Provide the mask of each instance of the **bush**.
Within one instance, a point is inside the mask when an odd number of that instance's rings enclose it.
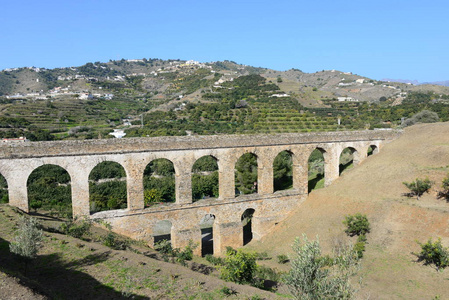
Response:
[[[422,196],[426,191],[427,193],[432,186],[433,183],[428,179],[429,178],[423,179],[417,178],[416,180],[409,183],[405,182],[402,183],[411,191],[408,193],[403,194],[408,197],[411,197],[416,196],[418,201],[420,196]]]
[[[434,264],[437,270],[443,269],[449,266],[449,251],[447,247],[443,247],[441,243],[441,239],[439,237],[437,241],[433,242],[431,238],[430,238],[427,243],[423,244],[419,242],[417,242],[421,247],[421,253],[415,254],[418,258],[418,262],[423,261],[425,265],[429,265]]]
[[[76,238],[80,238],[84,235],[88,233],[90,229],[92,224],[90,220],[86,219],[77,222],[76,220],[74,221],[69,221],[65,222],[60,225],[60,229],[63,233],[71,236]]]
[[[43,236],[42,230],[38,228],[39,226],[37,219],[33,218],[29,218],[22,216],[19,221],[18,229],[14,238],[10,245],[10,251],[22,257],[27,259],[31,259],[35,258],[40,247]]]
[[[346,216],[344,221],[343,222],[347,227],[346,231],[344,232],[350,236],[358,235],[356,236],[365,235],[370,232],[370,225],[368,220],[366,216],[359,213],[358,213],[354,215],[350,215]]]
[[[278,260],[278,263],[283,264],[287,263],[288,261],[289,263],[289,259],[287,255],[283,254],[277,256]]]
[[[447,174],[447,176],[443,179],[442,184],[442,188],[443,190],[438,192],[438,197],[439,199],[444,198],[445,200],[449,202],[449,174]]]
[[[296,237],[293,247],[295,255],[291,262],[291,269],[284,277],[284,281],[288,286],[295,299],[351,299],[355,293],[355,288],[350,284],[350,279],[356,272],[359,266],[357,257],[352,249],[345,248],[340,250],[333,259],[322,256],[319,241],[309,241],[304,234],[302,240]]]
[[[215,266],[219,265],[223,265],[224,263],[223,259],[219,257],[216,257],[210,254],[207,254],[205,257],[206,260],[210,263]]]
[[[25,276],[27,271],[27,265],[28,261],[35,258],[39,249],[41,246],[41,242],[43,237],[43,233],[41,229],[39,229],[39,225],[38,221],[34,218],[29,218],[22,216],[19,221],[18,229],[14,238],[10,245],[10,251],[15,254],[19,255],[24,261],[25,265]]]
[[[253,253],[247,253],[240,250],[235,251],[227,251],[226,256],[224,260],[224,264],[221,269],[221,278],[227,281],[235,282],[241,284],[252,283],[257,266],[256,261],[256,255]]]
[[[420,112],[405,120],[402,125],[405,127],[413,125],[417,123],[430,123],[437,122],[439,121],[439,117],[437,113],[428,110],[424,110]]]

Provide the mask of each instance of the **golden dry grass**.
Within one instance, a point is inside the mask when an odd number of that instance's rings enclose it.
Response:
[[[368,237],[368,244],[362,263],[363,287],[359,294],[361,298],[378,299],[431,299],[438,294],[443,299],[449,299],[449,269],[441,272],[417,262],[412,252],[418,252],[420,248],[416,241],[426,242],[429,238],[441,237],[444,246],[449,246],[449,203],[436,197],[442,180],[449,171],[449,123],[437,123],[417,125],[406,129],[402,137],[384,146],[378,154],[367,158],[361,165],[344,173],[335,183],[326,188],[312,192],[307,200],[271,233],[260,241],[252,243],[248,246],[258,251],[267,251],[273,257],[279,254],[291,252],[290,247],[295,237],[304,233],[313,238],[318,235],[324,250],[328,251],[338,242],[354,243],[344,233],[343,222],[345,215],[360,212],[367,215],[372,229]],[[402,196],[408,190],[401,182],[413,180],[418,177],[427,177],[435,182],[431,191],[419,200]]]

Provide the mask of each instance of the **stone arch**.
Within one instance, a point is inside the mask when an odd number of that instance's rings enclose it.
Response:
[[[367,156],[370,156],[378,153],[379,152],[379,148],[375,145],[370,145],[367,150]]]
[[[217,158],[211,155],[204,155],[195,161],[192,167],[192,198],[194,202],[200,199],[213,197],[215,198],[219,198],[219,171],[218,162]]]
[[[66,169],[58,165],[52,164],[43,164],[32,171],[28,177],[27,182],[28,205],[35,213],[56,215],[60,217],[72,218],[72,213],[71,180],[71,176]]]
[[[280,151],[273,161],[273,188],[274,192],[281,190],[285,190],[293,188],[293,153],[288,150]]]
[[[339,175],[341,175],[344,171],[353,167],[353,166],[358,163],[356,162],[357,150],[353,147],[345,147],[341,152],[339,158]]]
[[[168,220],[163,220],[156,222],[156,223],[153,228],[153,237],[154,245],[164,240],[171,242],[172,229],[173,227],[172,222]]]
[[[156,158],[148,163],[144,171],[143,178],[144,198],[144,202],[146,207],[162,203],[172,203],[176,201],[175,190],[175,166],[171,160],[164,158]]]
[[[201,230],[201,255],[204,256],[208,254],[214,254],[214,248],[213,237],[214,231],[213,229],[215,221],[215,215],[211,214],[205,214],[200,221],[199,225]]]
[[[325,166],[327,153],[326,150],[320,147],[316,147],[316,148],[312,150],[308,158],[308,192],[309,194],[312,190],[324,187],[325,183]]]
[[[0,173],[0,204],[3,203],[7,203],[9,202],[8,185],[6,178]]]
[[[258,158],[256,154],[248,152],[240,156],[235,165],[235,183],[236,195],[258,193]]]
[[[249,208],[245,210],[241,216],[241,220],[243,228],[243,245],[245,245],[249,243],[253,238],[253,234],[252,221],[255,211],[255,209]]]
[[[93,168],[89,174],[89,192],[90,214],[101,211],[120,209],[125,209],[128,207],[127,196],[127,184],[126,180],[127,178],[125,168],[118,162],[106,160],[99,163]]]

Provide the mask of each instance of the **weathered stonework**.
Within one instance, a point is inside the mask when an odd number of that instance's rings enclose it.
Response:
[[[0,173],[7,179],[10,204],[28,212],[27,180],[32,171],[38,167],[47,164],[57,165],[67,170],[71,178],[73,216],[87,216],[104,219],[110,223],[114,231],[152,244],[154,239],[153,229],[159,221],[168,220],[172,224],[170,234],[174,247],[184,247],[191,240],[201,243],[201,233],[200,222],[206,214],[214,215],[213,232],[215,254],[223,253],[226,246],[238,247],[243,244],[242,214],[247,209],[255,209],[252,224],[253,239],[258,239],[284,218],[295,207],[307,198],[307,161],[312,151],[318,148],[323,153],[325,162],[325,185],[329,185],[339,177],[339,157],[343,150],[349,147],[353,152],[355,166],[365,159],[369,146],[374,146],[377,153],[383,144],[398,137],[402,132],[389,130],[387,131],[365,131],[300,134],[209,136],[141,138],[76,141],[38,142],[0,145]],[[127,178],[128,208],[124,210],[119,210],[100,212],[89,216],[89,190],[88,177],[93,168],[103,161],[112,161],[121,164],[125,170]],[[143,174],[146,167],[153,159],[165,158],[173,162],[175,170],[176,203],[147,208],[144,207]],[[195,161],[206,155],[210,155],[217,159],[219,170],[219,197],[215,199],[201,200],[192,204],[191,171]],[[252,153],[257,156],[258,168],[258,194],[235,196],[234,168],[237,161],[245,153]],[[292,155],[293,165],[293,189],[273,193],[273,162],[276,156],[285,149]],[[197,254],[201,253],[201,249],[197,249]]]

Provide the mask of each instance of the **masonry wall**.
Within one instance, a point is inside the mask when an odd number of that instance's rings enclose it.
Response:
[[[27,180],[32,171],[38,167],[47,164],[59,165],[67,171],[71,178],[73,213],[75,217],[85,216],[104,219],[111,223],[114,231],[138,239],[146,241],[152,246],[154,235],[153,230],[158,222],[166,220],[173,224],[170,231],[174,247],[184,247],[190,240],[201,242],[200,220],[207,214],[215,215],[214,230],[214,253],[219,254],[228,246],[238,247],[243,244],[242,214],[247,209],[254,209],[253,224],[253,237],[258,240],[307,197],[308,170],[307,161],[312,151],[317,148],[322,151],[325,161],[325,185],[329,185],[339,177],[339,157],[344,148],[350,147],[354,153],[354,165],[358,164],[366,158],[368,147],[374,146],[378,151],[383,144],[397,137],[401,133],[396,131],[361,131],[308,134],[285,134],[273,136],[265,135],[172,137],[150,138],[25,143],[0,145],[0,173],[6,178],[8,185],[10,204],[28,212]],[[89,190],[88,177],[93,168],[103,161],[113,161],[122,165],[126,171],[128,200],[128,209],[100,212],[93,215],[89,214]],[[144,207],[143,173],[146,167],[153,159],[165,158],[173,162],[175,170],[176,203],[147,208]],[[219,170],[219,198],[211,200],[201,200],[192,204],[192,192],[191,185],[192,167],[196,160],[206,155],[210,155],[217,159]],[[257,156],[258,170],[258,194],[235,196],[234,168],[237,161],[245,153],[252,153]],[[293,189],[273,193],[273,163],[276,156],[284,150],[291,154],[293,162]]]

